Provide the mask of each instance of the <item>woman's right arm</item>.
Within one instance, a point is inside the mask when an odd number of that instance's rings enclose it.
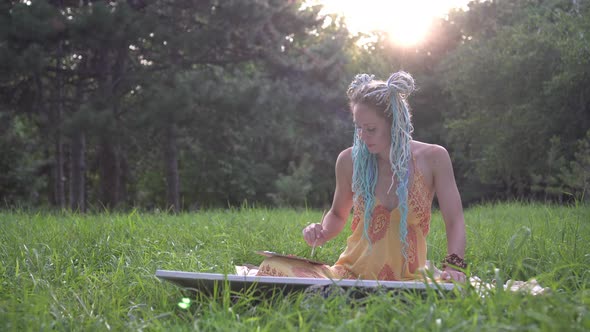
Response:
[[[352,148],[348,148],[340,153],[337,159],[335,168],[336,178],[336,186],[332,206],[328,213],[325,216],[321,224],[317,223],[307,226],[303,231],[305,241],[311,246],[315,245],[320,246],[338,235],[344,227],[352,209],[353,199],[353,195],[351,187],[353,170],[352,157]]]

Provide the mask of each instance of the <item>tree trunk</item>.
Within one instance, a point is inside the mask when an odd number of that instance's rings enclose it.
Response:
[[[122,153],[118,153],[119,169],[119,184],[118,203],[122,203],[125,204],[128,200],[128,194],[127,185],[129,182],[130,172],[128,163],[125,154],[121,152]]]
[[[85,136],[83,132],[78,132],[72,137],[70,159],[70,209],[83,213],[86,209],[85,202],[85,172],[86,168],[85,157]]]
[[[103,206],[108,209],[113,209],[117,207],[119,201],[120,185],[120,171],[119,158],[116,147],[116,137],[115,137],[117,121],[116,121],[118,101],[114,94],[114,81],[113,72],[110,59],[111,55],[108,48],[103,48],[96,53],[94,65],[98,74],[97,79],[99,96],[102,98],[101,112],[111,112],[110,116],[113,120],[108,127],[103,128],[104,133],[100,139],[98,151],[100,182],[100,201]]]
[[[177,127],[173,122],[167,125],[164,143],[165,165],[166,170],[167,192],[167,197],[168,207],[172,209],[175,213],[180,210],[179,187],[178,161],[177,138]]]
[[[56,100],[57,104],[55,110],[54,122],[55,134],[54,138],[55,140],[55,166],[54,170],[55,182],[55,192],[56,204],[60,209],[64,209],[66,207],[65,184],[64,160],[63,141],[62,132],[61,128],[62,124],[64,96],[62,75],[59,69],[56,73],[57,96]],[[58,65],[61,61],[61,58],[58,54],[57,61]]]
[[[121,123],[121,102],[119,90],[120,90],[119,84],[124,77],[127,65],[128,47],[117,48],[115,55],[115,60],[112,67],[112,74],[109,83],[109,91],[112,101],[113,116],[115,123],[115,128],[122,128]],[[118,182],[117,205],[126,202],[128,197],[127,186],[129,174],[129,169],[124,149],[117,143],[116,156],[117,156]]]
[[[108,138],[103,138],[100,144],[99,153],[99,159],[101,191],[101,202],[105,208],[111,209],[117,207],[118,199],[120,180],[120,173],[117,154],[112,142]]]
[[[65,181],[63,163],[63,146],[61,134],[61,130],[57,130],[55,137],[54,165],[54,194],[56,206],[63,210],[66,206],[65,191]]]
[[[86,139],[85,130],[77,126],[70,138],[71,143],[70,148],[70,210],[82,213],[86,212],[86,155]],[[78,106],[85,104],[84,90],[82,84],[77,84],[75,100]],[[80,64],[80,69],[83,71],[87,69],[88,63],[87,56],[83,60]],[[79,108],[77,111],[80,112]]]

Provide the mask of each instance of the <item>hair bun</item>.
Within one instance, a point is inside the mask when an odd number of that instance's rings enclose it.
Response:
[[[350,97],[356,92],[363,87],[369,84],[373,80],[375,76],[363,73],[364,74],[357,74],[354,78],[352,82],[351,82],[347,91],[347,95]]]
[[[410,95],[415,89],[415,83],[413,77],[408,73],[404,71],[398,71],[400,72],[393,73],[388,79],[386,83],[388,88],[391,92],[400,94],[404,98]]]

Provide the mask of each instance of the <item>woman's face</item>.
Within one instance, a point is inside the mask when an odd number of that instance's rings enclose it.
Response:
[[[376,154],[382,154],[384,157],[389,155],[389,151],[391,143],[391,124],[384,116],[379,114],[372,108],[362,104],[355,104],[352,109],[354,125],[355,123],[356,133],[363,142],[367,145],[369,152]]]

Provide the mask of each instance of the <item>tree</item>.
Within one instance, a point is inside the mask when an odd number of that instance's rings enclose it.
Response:
[[[556,39],[565,38],[571,41],[573,36],[557,33],[562,24],[556,24],[563,15],[570,16],[564,9],[569,10],[566,2],[554,1],[540,1],[541,6],[525,1],[507,3],[473,4],[466,17],[480,13],[479,7],[489,8],[495,15],[487,16],[482,25],[485,29],[473,29],[474,33],[444,63],[440,72],[448,81],[447,90],[453,98],[454,107],[445,114],[450,141],[464,156],[463,172],[470,174],[471,180],[484,184],[500,198],[525,197],[531,194],[532,174],[543,173],[545,153],[551,137],[562,134],[566,125],[571,136],[566,139],[570,142],[585,135],[584,123],[573,121],[572,112],[575,108],[557,106],[569,98],[564,95],[568,91],[560,87],[557,92],[551,88],[559,77],[574,73],[568,70],[562,74],[565,49],[560,47]],[[463,31],[470,32],[468,24]]]
[[[256,188],[267,187],[268,175],[258,180],[250,175],[237,173],[235,169],[257,169],[264,174],[275,166],[259,164],[260,159],[248,160],[252,155],[240,156],[249,150],[245,141],[257,141],[264,123],[274,122],[271,126],[277,130],[294,122],[275,123],[278,118],[294,118],[300,115],[289,116],[288,112],[302,102],[296,95],[304,95],[331,82],[329,67],[341,60],[338,47],[345,36],[340,30],[338,39],[326,32],[320,34],[322,21],[318,16],[319,7],[301,10],[301,2],[259,1],[247,4],[242,1],[228,1],[223,3],[191,7],[187,3],[179,2],[179,6],[164,9],[153,7],[161,23],[153,35],[153,40],[142,45],[139,49],[160,73],[149,89],[151,98],[161,102],[148,102],[146,116],[165,127],[156,130],[167,133],[165,137],[169,205],[178,210],[179,192],[177,163],[179,159],[179,151],[174,149],[181,138],[176,134],[190,130],[187,125],[206,123],[210,126],[219,126],[217,139],[224,142],[200,140],[203,145],[215,149],[219,165],[208,163],[206,167],[220,170],[220,178],[227,178],[228,187],[216,185],[214,191],[222,189],[226,200],[234,202],[253,197],[267,197]],[[194,97],[190,98],[187,94],[170,98],[164,95],[182,91],[180,84],[191,87]],[[274,137],[266,135],[259,140],[268,145]],[[327,100],[316,92],[314,101],[320,98]],[[304,86],[310,90],[303,92],[299,90]],[[259,125],[251,117],[261,119]],[[220,156],[227,150],[227,159]],[[274,104],[283,109],[276,110]]]
[[[32,120],[30,124],[36,124],[47,141],[54,143],[53,147],[47,145],[39,147],[53,154],[53,184],[52,197],[56,205],[63,208],[66,203],[64,181],[64,159],[61,126],[61,120],[63,109],[59,94],[63,92],[63,76],[59,67],[60,59],[59,48],[56,48],[63,33],[63,26],[58,10],[42,0],[29,3],[11,1],[3,3],[0,12],[1,38],[3,42],[0,46],[0,54],[3,92],[2,97],[4,108],[7,112],[16,118],[27,117]],[[51,86],[46,84],[57,77],[57,84]]]

